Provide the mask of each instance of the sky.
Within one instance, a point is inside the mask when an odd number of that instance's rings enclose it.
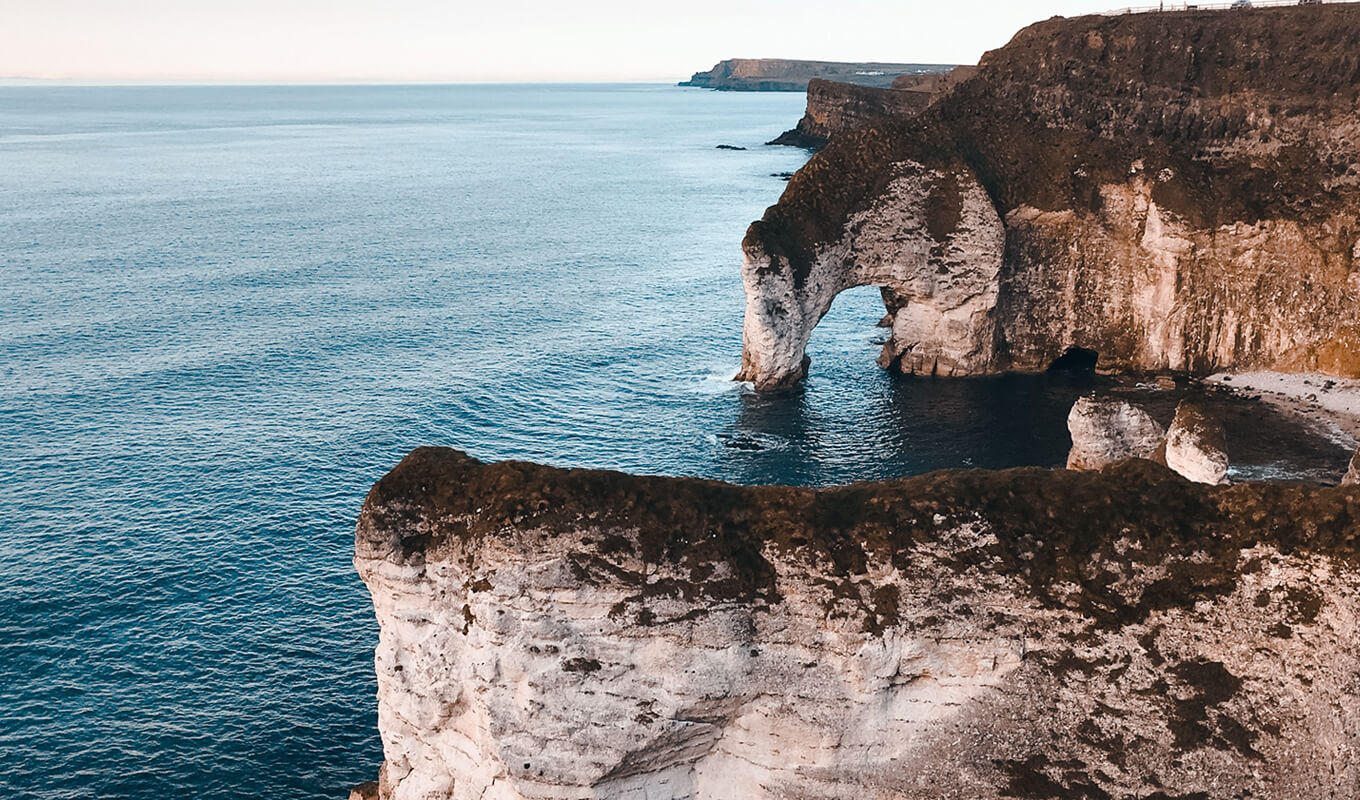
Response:
[[[90,81],[293,81],[297,82],[484,81],[676,81],[728,57],[764,57],[924,63],[975,63],[983,52],[1005,44],[1020,27],[1041,19],[1111,10],[1112,0],[807,0],[649,3],[641,0],[243,0],[0,0],[0,77]]]

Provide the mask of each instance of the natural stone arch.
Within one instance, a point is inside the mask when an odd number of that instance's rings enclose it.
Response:
[[[743,244],[743,279],[747,302],[743,333],[743,360],[738,379],[751,381],[761,390],[797,383],[806,373],[806,348],[812,331],[829,310],[836,296],[847,289],[866,285],[880,287],[892,322],[892,334],[880,357],[880,363],[909,373],[964,375],[992,372],[996,366],[998,333],[995,315],[1005,240],[1003,222],[974,174],[965,167],[932,168],[914,160],[894,163],[891,180],[869,207],[849,216],[835,241],[818,248],[807,265],[797,269],[786,254],[771,251],[757,222]]]

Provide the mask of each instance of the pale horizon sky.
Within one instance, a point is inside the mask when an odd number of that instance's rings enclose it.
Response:
[[[984,51],[1004,45],[1023,26],[1055,15],[1072,16],[1112,9],[1102,0],[954,0],[950,2],[843,0],[831,8],[827,2],[731,0],[715,5],[630,3],[619,0],[582,0],[576,3],[529,0],[471,4],[460,0],[159,0],[0,0],[0,78],[110,82],[181,81],[312,82],[677,81],[726,58],[756,57],[923,63],[974,63]]]

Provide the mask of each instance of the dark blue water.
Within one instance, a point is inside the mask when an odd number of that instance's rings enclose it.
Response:
[[[0,701],[0,794],[7,798],[340,797],[350,784],[374,777],[380,758],[370,654],[377,635],[367,596],[350,565],[353,522],[367,487],[413,446],[445,443],[488,459],[513,458],[750,482],[829,484],[950,467],[1061,463],[1066,451],[1065,414],[1089,380],[1049,376],[950,381],[896,379],[873,366],[881,305],[874,289],[846,293],[813,339],[813,370],[804,390],[760,398],[726,380],[738,368],[742,306],[738,244],[747,223],[774,201],[805,153],[759,145],[796,121],[804,100],[796,94],[726,94],[659,86],[474,87],[0,88]],[[1264,437],[1254,420],[1239,474],[1329,472],[1345,453],[1282,421]],[[1256,419],[1252,404],[1216,399],[1229,421]]]

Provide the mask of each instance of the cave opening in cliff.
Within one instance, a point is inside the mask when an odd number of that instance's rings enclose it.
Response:
[[[1094,374],[1098,360],[1098,353],[1094,350],[1074,346],[1069,348],[1049,365],[1048,372],[1061,372],[1079,374]]]

